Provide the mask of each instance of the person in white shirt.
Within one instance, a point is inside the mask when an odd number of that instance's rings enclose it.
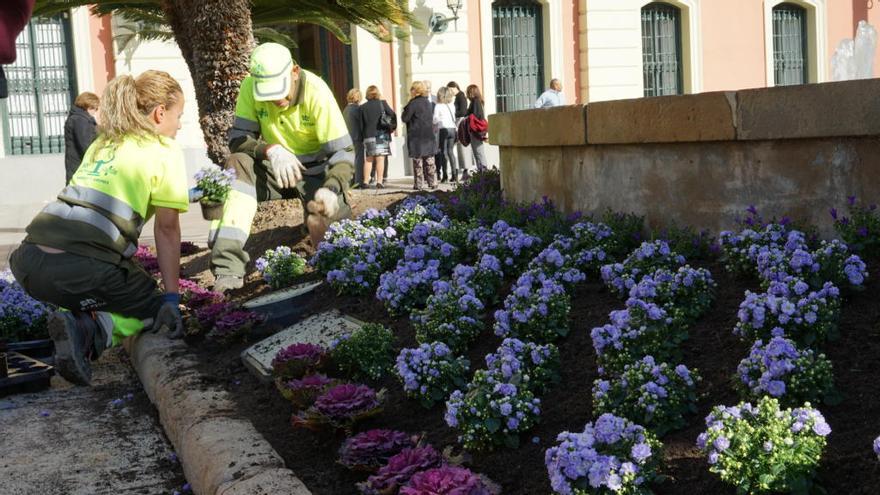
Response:
[[[457,129],[455,115],[455,107],[453,103],[455,96],[454,92],[448,87],[440,87],[437,97],[438,101],[434,108],[433,119],[435,126],[439,128],[439,144],[440,152],[444,155],[445,161],[441,171],[441,182],[448,182],[450,174],[452,183],[458,182],[458,174],[455,150],[456,137]]]
[[[562,85],[560,81],[554,78],[550,81],[549,88],[543,93],[540,96],[535,103],[534,108],[545,108],[564,105],[564,98],[562,94]]]

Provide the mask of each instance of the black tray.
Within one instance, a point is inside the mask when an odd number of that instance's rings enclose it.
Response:
[[[42,339],[37,340],[18,342],[11,342],[7,344],[8,351],[15,351],[50,365],[54,365],[54,342],[50,339]]]
[[[43,390],[49,387],[51,377],[54,373],[54,368],[47,364],[14,351],[6,353],[7,376],[0,379],[0,397],[16,393],[33,392]]]

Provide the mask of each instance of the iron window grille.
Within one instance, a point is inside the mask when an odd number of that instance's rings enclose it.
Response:
[[[678,95],[683,94],[683,72],[681,38],[681,13],[680,9],[672,5],[660,2],[656,2],[643,7],[641,13],[643,70],[644,96]]]
[[[9,155],[22,155],[60,153],[64,152],[64,125],[68,111],[75,97],[75,68],[73,62],[71,32],[69,19],[66,14],[47,18],[33,18],[16,40],[16,62],[3,67],[8,80],[9,96],[3,105],[5,145]]]
[[[536,99],[543,91],[544,80],[542,7],[538,1],[518,0],[520,1],[495,1],[492,7],[494,55],[494,71],[497,112],[505,112],[532,108]]]
[[[808,65],[807,12],[803,7],[789,3],[783,3],[773,8],[772,15],[774,84],[779,86],[803,84],[808,82]]]

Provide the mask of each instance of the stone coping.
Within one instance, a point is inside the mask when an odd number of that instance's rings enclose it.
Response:
[[[793,86],[597,102],[587,104],[495,114],[489,116],[489,143],[503,147],[547,147],[619,144],[770,140],[833,137],[859,137],[880,135],[880,78]]]
[[[123,342],[147,394],[159,412],[159,418],[167,436],[174,446],[186,477],[196,495],[312,495],[292,471],[286,468],[282,459],[250,422],[236,417],[232,399],[225,391],[206,387],[201,379],[194,359],[189,356],[186,344],[170,340],[163,334],[144,333]]]

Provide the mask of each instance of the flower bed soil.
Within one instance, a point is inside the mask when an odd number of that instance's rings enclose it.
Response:
[[[848,295],[843,306],[839,339],[823,346],[833,364],[836,385],[845,397],[837,406],[818,405],[833,429],[819,471],[819,483],[831,494],[874,494],[880,484],[880,464],[872,452],[870,443],[880,432],[880,291],[880,267],[875,259],[869,265],[871,276],[863,292]],[[523,439],[520,449],[502,449],[486,454],[473,454],[468,466],[502,484],[504,494],[550,494],[543,452],[555,443],[556,435],[565,430],[581,432],[585,423],[592,420],[591,387],[596,375],[595,355],[589,333],[593,327],[608,323],[608,313],[625,305],[610,293],[595,278],[580,286],[572,299],[571,334],[560,342],[563,381],[542,397],[541,423]],[[699,413],[689,418],[688,427],[664,436],[667,481],[654,487],[657,494],[732,494],[736,491],[718,480],[694,445],[697,435],[706,428],[703,419],[714,405],[739,402],[730,384],[737,365],[751,347],[731,334],[744,290],[757,290],[757,283],[733,278],[717,263],[705,264],[719,285],[713,309],[690,329],[690,339],[683,344],[684,364],[701,372]],[[260,384],[243,366],[238,355],[249,343],[224,348],[206,340],[195,347],[204,371],[215,385],[228,389],[237,400],[238,414],[252,422],[315,495],[355,494],[355,483],[366,478],[335,463],[344,434],[320,433],[290,427],[291,407],[271,385]],[[380,427],[424,434],[436,448],[457,447],[456,432],[443,422],[444,405],[425,410],[415,400],[407,399],[395,375],[369,385],[388,389],[384,413],[358,426],[358,431]],[[383,323],[397,334],[397,348],[415,346],[414,332],[407,318],[391,318],[374,297],[339,297],[326,285],[320,289],[306,313],[336,308],[364,321]],[[487,311],[487,328],[468,353],[472,370],[485,367],[484,356],[497,348],[501,340],[491,333],[492,311]],[[293,240],[302,241],[302,235],[285,226],[277,232],[261,232],[253,237],[248,249],[253,257],[256,251],[253,240],[267,240],[260,250]],[[259,292],[258,285],[252,278],[238,296]],[[366,208],[362,202],[355,207],[356,215]],[[273,329],[262,329],[259,334],[266,334]],[[262,336],[253,335],[251,343]]]

